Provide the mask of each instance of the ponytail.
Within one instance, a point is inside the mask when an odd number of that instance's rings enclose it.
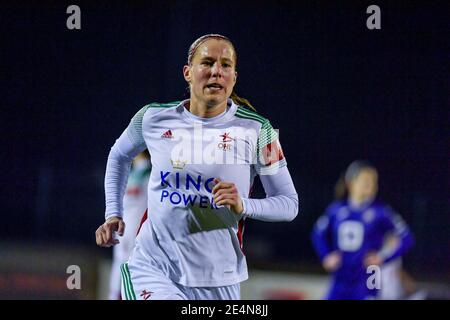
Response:
[[[236,105],[245,106],[256,112],[256,110],[248,100],[244,98],[240,97],[233,91],[230,97],[232,100]]]
[[[348,194],[345,178],[345,175],[343,174],[342,173],[335,185],[334,190],[335,199],[338,200],[342,200],[346,198],[347,198]]]

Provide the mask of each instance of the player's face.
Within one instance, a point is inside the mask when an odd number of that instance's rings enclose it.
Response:
[[[191,97],[193,96],[199,101],[203,102],[209,107],[213,107],[226,101],[231,94],[237,78],[235,53],[232,46],[225,40],[209,39],[199,46],[192,60],[192,65],[184,67],[184,75],[186,80],[190,85]]]
[[[378,176],[376,171],[367,169],[361,171],[350,183],[349,187],[349,191],[352,197],[358,199],[362,201],[367,200],[375,196],[378,190]]]

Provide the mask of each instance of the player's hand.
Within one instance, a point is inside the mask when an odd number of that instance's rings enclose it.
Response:
[[[383,262],[383,260],[378,253],[374,252],[369,252],[365,257],[364,261],[364,265],[367,267],[372,265],[376,265],[378,266],[382,264]]]
[[[114,232],[117,231],[118,235],[121,236],[124,234],[125,228],[125,224],[122,219],[123,218],[117,217],[111,217],[102,224],[95,232],[97,245],[104,247],[109,247],[118,244],[120,241],[114,238]]]
[[[340,252],[338,251],[334,251],[325,256],[322,263],[325,270],[329,272],[333,272],[338,269],[341,265],[342,261],[342,256]]]
[[[224,182],[216,178],[214,181],[215,186],[213,187],[212,192],[214,199],[214,203],[217,205],[222,205],[226,206],[233,212],[240,215],[243,211],[243,205],[241,197],[239,195],[237,188],[234,183],[228,182]]]

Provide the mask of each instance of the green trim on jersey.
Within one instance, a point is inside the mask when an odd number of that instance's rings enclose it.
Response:
[[[175,102],[163,103],[151,103],[146,105],[139,110],[134,116],[131,120],[129,125],[127,129],[128,135],[135,146],[139,146],[146,145],[142,135],[142,123],[145,112],[150,108],[170,108],[177,105],[182,101],[173,101]]]
[[[255,112],[240,106],[238,106],[235,115],[240,118],[249,119],[257,121],[264,125],[266,122],[270,122],[268,120],[257,113]]]
[[[261,129],[258,141],[259,145],[262,147],[268,144],[269,144],[275,140],[278,139],[278,133],[274,130],[269,121],[265,122],[267,123],[264,123]]]
[[[258,137],[256,150],[257,154],[257,171],[260,172],[262,168],[266,167],[265,160],[263,154],[264,147],[271,144],[278,139],[278,134],[273,128],[269,120],[261,116],[255,112],[251,110],[246,109],[242,107],[238,106],[235,116],[237,117],[256,121],[262,124]]]
[[[124,291],[126,300],[136,300],[136,296],[134,290],[131,280],[131,277],[128,266],[128,263],[123,263],[120,268],[121,268],[121,273],[123,284]]]
[[[253,111],[244,108],[239,105],[236,112],[236,116],[240,118],[254,120],[260,122],[262,125],[259,137],[258,138],[258,150],[260,151],[262,147],[272,142],[278,138],[278,134],[273,128],[269,120],[263,117],[257,113]]]
[[[173,107],[182,102],[180,101],[175,101],[173,102],[164,103],[160,103],[154,102],[156,103],[151,103],[145,106],[144,108],[147,107],[147,109],[150,108],[168,108]]]

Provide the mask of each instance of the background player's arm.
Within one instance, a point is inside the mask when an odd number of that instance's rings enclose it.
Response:
[[[406,223],[399,214],[395,212],[390,208],[386,206],[382,222],[383,226],[386,230],[386,233],[390,233],[392,237],[397,238],[393,245],[387,247],[383,247],[378,253],[379,256],[382,261],[382,263],[386,263],[395,259],[403,255],[413,246],[415,241],[413,235],[410,230]]]
[[[314,225],[313,230],[311,236],[313,246],[323,265],[324,269],[330,272],[334,271],[340,267],[342,258],[340,250],[332,250],[329,244],[329,240],[331,229],[331,220],[332,218],[327,209],[327,213],[321,216]]]

